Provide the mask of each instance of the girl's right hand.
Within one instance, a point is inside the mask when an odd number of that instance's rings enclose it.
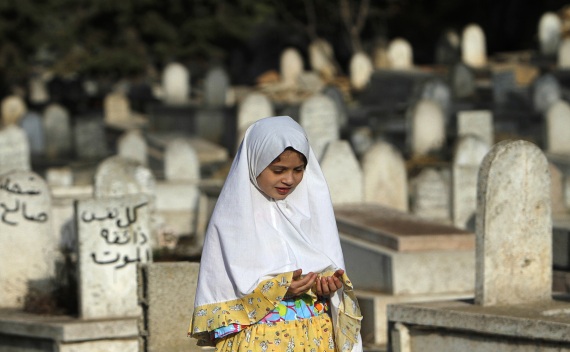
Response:
[[[292,281],[286,293],[285,297],[292,297],[300,295],[306,292],[315,284],[317,277],[315,273],[311,272],[307,274],[303,277],[301,277],[302,269],[296,269],[293,274]]]

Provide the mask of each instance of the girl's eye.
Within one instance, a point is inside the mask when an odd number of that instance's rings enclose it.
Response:
[[[283,170],[273,170],[274,175],[275,174],[279,174],[283,173]]]

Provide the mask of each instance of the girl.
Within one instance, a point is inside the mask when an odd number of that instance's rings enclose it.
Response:
[[[361,351],[360,325],[361,315],[351,284],[344,270],[344,262],[328,187],[303,128],[288,116],[262,118],[247,129],[215,207],[207,232],[202,255],[194,309],[189,335],[200,340],[198,345],[215,345],[218,351]]]

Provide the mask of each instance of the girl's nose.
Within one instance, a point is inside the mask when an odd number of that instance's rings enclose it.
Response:
[[[284,173],[282,180],[282,184],[283,183],[289,186],[292,185],[293,182],[293,178],[292,173],[286,172],[288,173]]]

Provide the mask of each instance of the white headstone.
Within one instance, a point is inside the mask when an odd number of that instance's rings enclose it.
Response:
[[[552,12],[545,12],[541,17],[539,21],[538,28],[538,37],[540,45],[540,53],[545,56],[553,56],[557,54],[560,43],[562,27],[562,24],[559,16]]]
[[[564,38],[559,48],[558,53],[558,58],[557,60],[558,68],[563,69],[570,69],[570,38]]]
[[[49,189],[43,179],[35,173],[28,171],[14,171],[0,176],[0,244],[0,300],[0,307],[23,308],[28,294],[35,298],[45,298],[53,293],[55,285],[55,264],[58,257],[57,251],[59,240],[51,234],[51,198]]]
[[[477,136],[468,134],[460,137],[456,147],[453,161],[452,176],[452,212],[453,224],[457,227],[474,231],[475,225],[475,216],[477,205],[477,180],[479,168],[482,161],[491,146]]]
[[[339,139],[339,127],[336,107],[334,101],[330,98],[322,94],[317,94],[312,96],[303,102],[300,108],[299,118],[299,122],[306,132],[311,145],[317,158],[321,161],[325,149],[328,143]]]
[[[361,90],[366,87],[374,70],[373,65],[371,60],[366,53],[362,52],[358,52],[353,55],[351,59],[349,68],[350,72],[350,79],[352,87],[357,90]]]
[[[230,85],[230,80],[228,75],[223,68],[218,67],[212,69],[207,72],[204,82],[204,101],[206,106],[215,107],[220,107],[226,104],[227,95]]]
[[[438,79],[430,79],[423,84],[421,90],[420,99],[426,99],[431,100],[437,102],[441,108],[445,118],[446,124],[447,124],[451,109],[451,91],[449,87],[442,80]]]
[[[152,198],[155,193],[155,180],[154,176],[150,170],[135,160],[128,159],[118,156],[112,156],[100,163],[96,170],[94,184],[94,195],[96,198],[111,197],[117,197],[125,195],[140,194],[144,194]]]
[[[253,92],[248,94],[238,106],[237,117],[237,144],[241,143],[246,130],[253,123],[262,118],[269,117],[274,115],[274,109],[272,103],[265,94],[258,92]]]
[[[480,68],[487,65],[487,54],[485,34],[480,26],[476,24],[469,24],[464,29],[462,35],[462,61],[469,66],[476,68]]]
[[[570,155],[570,140],[569,136],[570,130],[570,104],[562,100],[559,100],[552,105],[548,110],[546,114],[545,126],[546,128],[546,149],[549,153]]]
[[[444,223],[448,223],[450,219],[450,193],[449,180],[450,176],[448,170],[438,170],[435,168],[430,167],[422,170],[419,175],[414,178],[410,183],[411,199],[411,209],[413,214],[423,218]]]
[[[405,70],[413,68],[413,51],[411,46],[409,42],[402,38],[395,38],[389,43],[388,50],[388,58],[390,65],[391,69]]]
[[[61,187],[68,187],[72,186],[74,182],[74,178],[73,171],[70,167],[66,166],[64,167],[51,167],[46,170],[46,182],[50,187],[54,186]]]
[[[43,156],[45,153],[46,145],[46,141],[44,128],[43,123],[41,116],[34,112],[30,112],[32,111],[26,113],[20,121],[20,125],[26,134],[28,139],[29,144],[31,153],[36,156]]]
[[[426,155],[432,152],[439,152],[444,145],[446,136],[445,131],[445,120],[443,112],[439,104],[431,100],[420,100],[412,109],[409,113],[409,119],[408,142],[412,155],[417,156]]]
[[[76,221],[78,229],[78,263],[79,273],[78,278],[80,315],[82,319],[138,317],[141,313],[137,292],[137,264],[152,261],[151,240],[149,221],[150,202],[145,195],[132,195],[120,197],[81,200],[76,202]]]
[[[22,170],[27,171],[31,170],[31,160],[30,149],[27,137],[23,129],[15,125],[10,125],[0,130],[0,175],[13,170]]]
[[[384,142],[377,142],[367,150],[362,159],[362,163],[364,186],[364,202],[379,204],[392,208],[407,212],[409,208],[408,205],[408,190],[407,173],[404,159],[401,153],[391,144]]]
[[[490,147],[494,144],[494,132],[492,111],[488,110],[473,110],[469,111],[459,111],[457,114],[457,136],[460,137],[467,135],[476,135]]]
[[[281,79],[284,84],[289,87],[293,87],[297,85],[299,76],[304,70],[303,58],[297,49],[292,47],[290,47],[285,49],[281,55],[280,62],[280,67]]]
[[[54,158],[68,155],[72,149],[72,141],[71,128],[69,114],[65,108],[58,104],[50,104],[44,111],[44,116],[43,121],[46,138],[46,155],[49,157]]]
[[[552,286],[552,227],[550,197],[550,179],[547,160],[539,148],[527,141],[500,141],[491,150],[482,162],[478,183],[476,235],[476,282],[475,303],[486,306],[497,305],[514,305],[529,302],[551,300]]]
[[[169,181],[185,181],[198,182],[200,179],[200,162],[196,151],[187,140],[179,138],[173,140],[168,143],[165,149],[164,162],[164,167],[165,179]]]
[[[332,203],[336,205],[351,203],[362,203],[363,199],[363,185],[362,172],[359,164],[348,142],[344,140],[331,141],[327,147],[321,163],[321,167],[330,191]]]
[[[311,69],[321,74],[324,78],[328,79],[333,77],[336,73],[336,68],[334,64],[334,52],[332,47],[330,43],[324,39],[320,38],[310,43],[308,51],[309,53],[309,58]]]
[[[189,100],[190,92],[190,74],[187,68],[183,65],[179,63],[169,63],[165,68],[162,76],[163,96],[162,98],[165,104],[170,105],[186,104]]]
[[[131,111],[130,104],[127,98],[123,93],[115,92],[107,95],[104,100],[104,109],[105,123],[111,125],[122,125],[128,123],[131,117]]]
[[[148,161],[147,160],[147,143],[140,130],[129,130],[119,137],[117,144],[117,155],[130,159],[137,161],[143,165],[147,165]]]
[[[20,96],[15,95],[11,95],[2,99],[1,106],[1,117],[2,125],[5,126],[16,124],[18,124],[19,120],[23,117],[27,110],[26,105],[24,101]]]

